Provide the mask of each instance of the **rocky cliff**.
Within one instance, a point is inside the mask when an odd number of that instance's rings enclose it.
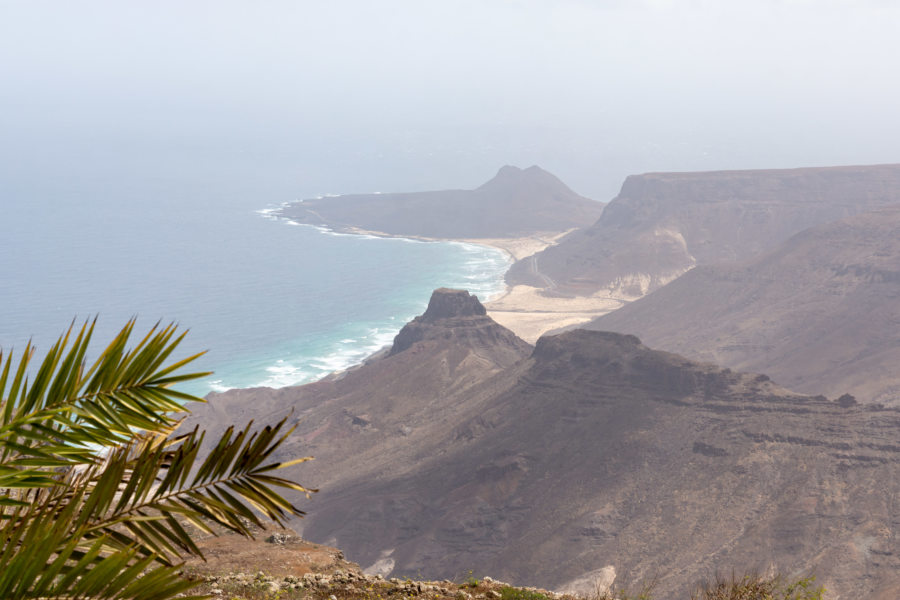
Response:
[[[599,291],[625,300],[633,300],[668,283],[695,266],[743,260],[770,249],[804,229],[900,201],[900,165],[693,173],[653,173],[627,177],[618,196],[610,202],[596,224],[570,235],[530,260],[513,266],[507,278],[510,283],[546,287],[548,277],[558,293],[588,295]]]

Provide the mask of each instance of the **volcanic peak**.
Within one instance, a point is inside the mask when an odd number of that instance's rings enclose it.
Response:
[[[434,291],[424,314],[407,323],[396,336],[390,352],[390,357],[400,353],[418,342],[429,340],[462,348],[471,349],[477,347],[484,349],[490,348],[491,353],[498,351],[505,355],[525,357],[530,353],[531,347],[512,332],[491,319],[477,297],[464,290],[440,288]]]
[[[464,290],[460,290],[445,288],[438,288],[433,292],[426,310],[421,319],[426,322],[433,322],[439,319],[458,317],[479,316],[486,316],[486,310],[477,297]]]
[[[537,188],[553,195],[560,194],[573,197],[577,195],[556,176],[536,165],[523,169],[509,164],[500,168],[496,175],[490,180],[479,187],[478,191],[505,194],[511,194],[525,193],[525,190],[532,190],[527,193],[533,193]]]

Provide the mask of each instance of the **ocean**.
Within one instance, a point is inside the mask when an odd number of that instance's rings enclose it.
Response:
[[[3,215],[0,255],[0,345],[5,352],[21,350],[30,338],[40,356],[70,324],[98,317],[94,349],[98,351],[129,318],[137,317],[139,333],[158,323],[176,322],[189,331],[180,354],[208,351],[192,365],[194,370],[213,370],[215,375],[180,387],[195,396],[236,387],[300,385],[353,365],[388,344],[406,321],[423,312],[432,290],[442,286],[468,289],[483,300],[501,292],[509,258],[500,251],[479,245],[340,234],[275,218],[273,212],[286,201],[287,184],[268,197],[264,184],[256,194],[251,183],[237,190],[211,178],[183,178],[164,172],[132,178],[117,173],[92,172],[79,175],[7,178],[0,181]]]

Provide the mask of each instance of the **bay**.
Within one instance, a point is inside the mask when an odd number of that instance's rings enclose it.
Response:
[[[96,351],[130,318],[137,317],[139,333],[158,323],[176,322],[189,331],[180,354],[207,351],[192,367],[216,374],[182,388],[197,395],[235,387],[280,386],[304,383],[356,363],[390,342],[402,324],[423,311],[434,287],[464,287],[484,299],[501,291],[508,258],[500,251],[476,245],[337,234],[272,218],[271,213],[292,191],[286,183],[274,186],[250,179],[235,187],[233,178],[181,177],[178,171],[58,170],[53,174],[39,174],[30,169],[19,176],[7,175],[0,183],[3,207],[2,240],[0,247],[0,343],[5,352],[22,349],[30,338],[37,347],[39,357],[69,325],[97,317]]]

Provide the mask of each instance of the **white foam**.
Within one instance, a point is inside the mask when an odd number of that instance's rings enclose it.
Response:
[[[322,378],[331,373],[344,370],[358,364],[374,353],[390,345],[399,330],[400,325],[409,321],[414,315],[395,315],[387,316],[377,325],[360,323],[352,329],[344,331],[344,337],[333,341],[314,356],[302,352],[279,359],[265,368],[266,378],[257,385],[276,387],[305,384]],[[301,223],[279,215],[278,210],[293,203],[285,202],[279,207],[270,207],[257,211],[262,217],[285,221],[286,225],[311,227],[322,234],[335,237],[351,237],[364,240],[380,240],[405,244],[448,243],[456,247],[462,260],[442,285],[449,287],[463,287],[486,302],[507,291],[503,276],[513,261],[508,254],[500,250],[474,243],[458,241],[440,242],[402,237],[383,237],[366,233],[362,234],[339,232],[324,226]],[[223,390],[228,388],[219,382],[213,383]],[[333,194],[326,194],[318,198],[338,197]],[[424,306],[416,314],[422,313]]]
[[[368,234],[338,232],[324,226],[312,225],[312,227],[322,234],[334,237],[351,237],[359,239],[386,239],[381,237]]]
[[[341,370],[349,366],[348,362],[349,356],[346,354],[332,354],[326,357],[320,358],[311,364],[311,366],[317,369],[329,372]]]
[[[209,386],[212,391],[220,393],[225,392],[233,388],[229,386],[224,385],[221,380],[217,380],[209,382]]]
[[[275,364],[264,369],[269,375],[261,382],[255,385],[267,387],[279,388],[306,382],[309,378],[309,373],[299,366],[291,364],[282,359],[278,359]]]

